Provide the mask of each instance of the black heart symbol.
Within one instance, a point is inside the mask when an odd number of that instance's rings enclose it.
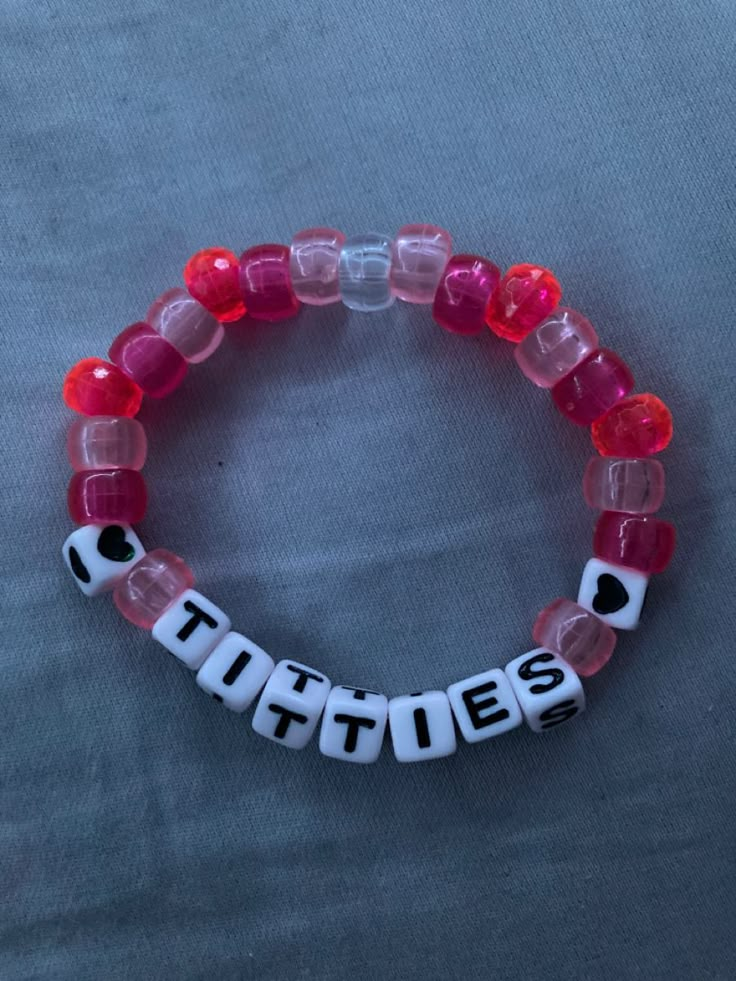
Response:
[[[97,549],[102,556],[112,561],[119,562],[129,562],[135,555],[135,547],[125,539],[125,529],[118,525],[112,525],[103,529],[98,538]]]
[[[82,561],[76,548],[72,546],[69,549],[69,558],[72,571],[75,576],[84,583],[90,583],[91,579],[90,573]]]
[[[611,574],[605,573],[598,577],[597,584],[598,591],[592,602],[594,612],[604,615],[614,613],[622,609],[629,601],[629,594],[620,580]]]

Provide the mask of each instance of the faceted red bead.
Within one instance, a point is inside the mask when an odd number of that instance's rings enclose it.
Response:
[[[603,456],[623,457],[628,458],[645,457],[659,452],[669,444],[673,433],[672,416],[666,405],[656,395],[645,393],[622,399],[602,417],[593,423],[591,429],[592,440],[599,453]]]
[[[499,336],[514,342],[519,342],[545,319],[557,307],[562,295],[561,286],[553,274],[543,267],[531,264],[519,264],[510,267],[490,297],[486,313],[486,321],[491,330]]]
[[[164,397],[176,389],[184,379],[187,371],[187,363],[180,353],[164,338],[145,322],[138,322],[130,326],[120,333],[113,341],[109,351],[110,360],[136,382],[147,395],[156,398]]]
[[[147,503],[147,493],[144,479],[138,471],[129,469],[85,471],[75,473],[70,482],[68,490],[68,509],[73,521],[81,525],[93,523],[116,523],[131,524],[139,522],[144,517]]]
[[[106,415],[134,417],[140,409],[143,395],[141,388],[115,365],[97,358],[88,358],[80,361],[67,373],[63,385],[63,400],[70,409],[88,416]]]
[[[486,258],[467,254],[458,254],[451,257],[441,277],[434,297],[432,313],[434,320],[445,329],[462,334],[475,334],[483,328],[485,311],[490,295],[500,280],[500,270]]]
[[[198,252],[190,258],[185,267],[183,275],[189,293],[221,322],[231,322],[239,320],[245,315],[246,307],[240,289],[238,257],[232,252],[220,247],[213,247]]]
[[[669,564],[675,549],[675,529],[673,525],[652,515],[642,515],[605,511],[600,516],[594,531],[593,550],[595,557],[649,574],[662,572]]]
[[[560,411],[572,422],[579,425],[589,425],[604,414],[632,390],[634,382],[633,376],[627,364],[613,352],[607,349],[598,349],[551,389],[553,400]]]
[[[292,317],[298,313],[300,304],[293,290],[289,271],[290,251],[287,246],[276,244],[261,244],[244,251],[240,259],[240,288],[250,317],[254,319],[275,322]]]

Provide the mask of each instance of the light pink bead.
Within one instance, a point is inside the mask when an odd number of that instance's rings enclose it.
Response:
[[[145,320],[157,333],[163,337],[190,363],[200,363],[209,357],[218,348],[224,337],[224,329],[221,323],[183,288],[179,287],[169,290],[156,299],[151,306]]]
[[[619,459],[595,456],[588,463],[583,480],[583,489],[585,500],[590,506],[599,510],[645,514],[656,512],[662,503],[665,491],[665,473],[661,462],[651,459]]]
[[[116,607],[125,618],[139,627],[150,630],[156,621],[183,592],[194,585],[194,575],[181,558],[164,549],[157,549],[144,555],[116,585],[113,596]]]
[[[519,343],[515,350],[515,357],[522,372],[536,385],[543,388],[550,388],[567,375],[590,354],[597,349],[598,339],[594,328],[583,315],[569,308],[560,307]]]
[[[392,291],[394,295],[407,302],[422,304],[432,303],[440,280],[451,255],[452,240],[449,232],[437,226],[425,224],[410,224],[400,228],[393,242],[390,278]]]
[[[142,425],[137,420],[128,417],[106,416],[76,418],[70,428],[67,439],[67,447],[70,463],[75,471],[84,471],[114,469],[140,470],[145,462],[147,450],[147,439]]]
[[[301,230],[294,235],[290,248],[289,269],[293,291],[301,302],[311,305],[324,305],[338,302],[340,298],[338,270],[340,252],[346,238],[343,233],[336,229],[318,227]]]
[[[587,677],[597,673],[610,659],[616,643],[616,636],[611,627],[571,600],[561,598],[552,602],[538,615],[533,628],[533,637],[538,644],[557,654],[570,665],[577,674]]]

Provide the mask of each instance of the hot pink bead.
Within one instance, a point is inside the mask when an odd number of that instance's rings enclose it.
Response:
[[[522,372],[535,384],[543,388],[551,388],[598,348],[598,338],[593,326],[583,315],[569,308],[560,307],[525,337],[515,349],[515,358]]]
[[[68,507],[71,518],[76,523],[82,525],[94,523],[105,524],[113,523],[132,524],[139,522],[144,517],[147,503],[147,493],[144,479],[138,471],[129,469],[78,471],[71,479],[68,490]]]
[[[183,381],[187,371],[186,361],[178,351],[164,338],[143,321],[133,324],[120,333],[113,341],[109,350],[109,358],[148,395],[155,398],[164,397],[174,391]]]
[[[303,303],[313,305],[324,305],[338,302],[340,297],[338,268],[340,251],[346,239],[343,233],[335,229],[318,227],[301,230],[294,235],[290,248],[289,270],[292,288],[297,299]]]
[[[393,294],[407,302],[422,304],[432,303],[440,280],[450,258],[452,242],[449,232],[437,226],[425,224],[410,224],[400,228],[393,241],[390,280]]]
[[[594,531],[593,550],[595,557],[648,574],[661,573],[668,565],[674,553],[676,536],[674,526],[651,515],[628,514],[609,511],[605,511],[600,516]]]
[[[200,363],[209,357],[218,348],[224,337],[224,329],[221,323],[183,288],[179,287],[169,290],[156,299],[149,309],[146,320],[150,327],[164,338],[190,363]]]
[[[599,453],[604,456],[644,457],[662,451],[671,441],[673,432],[672,417],[668,408],[658,397],[650,393],[635,395],[620,401],[608,412],[591,426],[592,440]]]
[[[113,600],[120,613],[133,624],[145,629],[150,629],[160,617],[184,591],[194,586],[194,575],[181,558],[164,549],[157,549],[145,554],[116,585],[113,594]]]
[[[239,320],[245,315],[246,307],[240,292],[239,271],[239,262],[237,256],[231,251],[221,247],[214,247],[199,251],[188,260],[183,275],[189,293],[217,318],[221,322],[225,323]]]
[[[569,420],[578,425],[590,425],[630,392],[634,383],[633,375],[626,363],[613,352],[607,349],[600,349],[578,365],[575,369],[552,388],[551,393],[556,406]]]
[[[73,410],[88,416],[104,415],[135,416],[140,409],[143,393],[139,386],[115,365],[97,358],[86,358],[76,363],[65,376],[63,387],[63,398],[66,405]]]
[[[505,339],[515,342],[520,341],[557,307],[562,294],[560,284],[552,273],[543,267],[532,264],[520,264],[510,267],[492,294],[486,313],[486,322],[493,332]]]
[[[76,419],[69,430],[67,441],[68,456],[74,471],[117,469],[140,470],[145,462],[147,450],[147,439],[142,425],[137,420],[126,417],[110,416],[97,416]]]
[[[254,319],[274,322],[292,317],[297,314],[300,304],[292,288],[289,270],[289,247],[277,244],[263,244],[251,248],[244,252],[240,259],[240,287],[249,315]]]
[[[634,513],[651,513],[658,510],[664,498],[665,488],[665,474],[663,466],[657,460],[641,459],[617,459],[595,456],[588,463],[583,479],[583,491],[586,502],[592,507],[601,510]]]
[[[570,665],[577,674],[586,677],[596,674],[610,659],[616,644],[616,636],[612,628],[597,617],[571,600],[561,598],[552,602],[538,615],[533,628],[533,636],[536,643],[558,655]]]
[[[441,277],[435,294],[432,313],[434,320],[443,327],[451,331],[462,334],[471,334],[479,332],[485,324],[485,312],[489,297],[500,280],[500,270],[487,259],[476,255],[459,254],[451,257]]]

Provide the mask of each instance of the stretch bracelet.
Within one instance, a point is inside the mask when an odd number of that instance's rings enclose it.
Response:
[[[632,370],[615,353],[599,346],[596,330],[580,312],[559,305],[562,289],[551,271],[533,264],[513,265],[503,276],[493,263],[478,255],[452,254],[450,234],[434,225],[404,225],[393,239],[380,233],[346,237],[335,229],[313,228],[297,232],[290,246],[266,244],[247,249],[240,258],[222,247],[197,252],[184,267],[185,288],[170,289],[154,302],[145,319],[126,328],[112,341],[108,361],[88,357],[68,372],[62,389],[66,405],[80,414],[68,432],[68,453],[74,472],[68,491],[69,513],[78,527],[63,544],[63,558],[82,592],[90,596],[111,590],[116,608],[193,671],[201,688],[229,709],[241,713],[256,701],[251,727],[261,735],[293,749],[306,747],[321,719],[319,747],[324,756],[367,764],[378,759],[387,726],[396,759],[404,763],[446,756],[456,751],[456,728],[467,742],[480,742],[526,723],[535,733],[556,727],[579,714],[586,705],[580,677],[592,676],[610,660],[617,639],[614,630],[636,628],[652,574],[664,571],[674,551],[675,527],[655,516],[666,489],[663,466],[651,457],[669,444],[673,425],[668,407],[654,394],[633,394]],[[550,392],[556,406],[573,424],[590,427],[596,454],[588,463],[583,480],[584,500],[600,512],[593,536],[593,556],[583,569],[577,600],[557,598],[539,614],[531,631],[536,647],[506,664],[450,685],[447,691],[424,691],[390,698],[366,688],[333,685],[321,671],[289,659],[277,662],[245,636],[232,630],[229,616],[194,588],[194,576],[182,559],[163,548],[147,552],[131,526],[143,518],[148,501],[141,471],[147,452],[147,437],[136,417],[144,394],[159,399],[180,386],[190,365],[202,362],[219,348],[227,324],[248,316],[254,320],[280,321],[297,315],[301,304],[324,305],[340,301],[353,310],[368,312],[386,309],[396,300],[431,305],[433,318],[443,329],[473,335],[487,326],[498,336],[516,344],[515,359],[524,376]]]

